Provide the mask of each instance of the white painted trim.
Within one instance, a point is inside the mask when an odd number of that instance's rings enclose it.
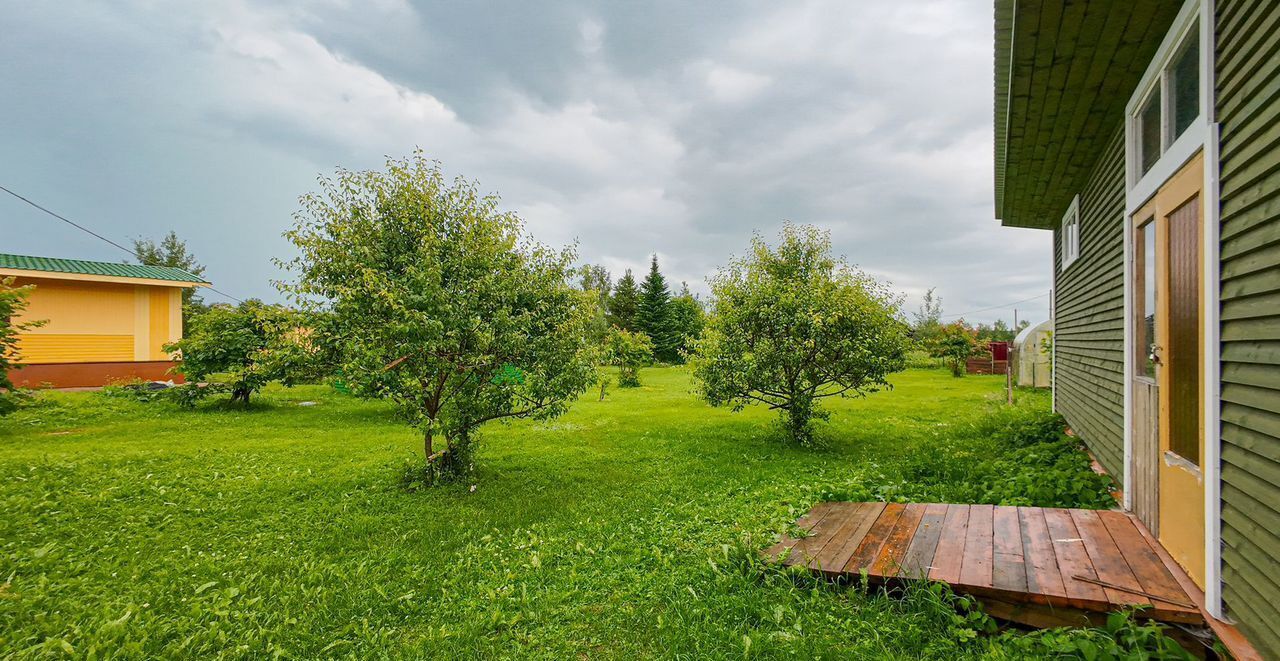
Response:
[[[1123,501],[1122,506],[1125,511],[1132,511],[1134,499],[1133,491],[1135,470],[1134,456],[1133,419],[1134,396],[1133,379],[1135,370],[1133,345],[1135,331],[1133,327],[1134,305],[1134,293],[1132,285],[1134,272],[1134,229],[1131,213],[1126,213],[1122,219],[1123,235],[1123,271],[1124,275],[1123,300],[1123,346],[1124,350],[1123,367],[1123,473],[1122,477]]]
[[[1160,187],[1201,149],[1204,155],[1202,234],[1202,298],[1205,357],[1201,392],[1205,431],[1203,472],[1205,521],[1205,610],[1214,618],[1223,619],[1221,560],[1221,420],[1220,366],[1220,190],[1219,185],[1220,133],[1216,118],[1214,55],[1216,50],[1215,19],[1215,0],[1187,0],[1128,103],[1125,114],[1127,187],[1124,226],[1124,306],[1125,382],[1124,387],[1125,509],[1132,507],[1132,419],[1134,362],[1132,316],[1135,292],[1132,287],[1134,240],[1133,213],[1148,202]],[[1200,46],[1200,114],[1188,129],[1171,144],[1147,173],[1139,175],[1134,114],[1157,83],[1162,86],[1162,144],[1168,144],[1167,93],[1164,72],[1194,23],[1198,26]]]
[[[1069,266],[1078,260],[1080,256],[1081,221],[1079,211],[1079,194],[1075,194],[1060,222],[1059,227],[1061,271],[1065,272]]]
[[[1220,370],[1221,354],[1220,331],[1220,190],[1219,180],[1220,130],[1216,116],[1216,79],[1213,55],[1216,51],[1215,17],[1216,0],[1203,0],[1200,7],[1201,69],[1201,104],[1208,134],[1204,143],[1204,166],[1203,279],[1204,337],[1205,355],[1202,393],[1205,417],[1204,462],[1205,514],[1205,608],[1213,618],[1223,619],[1221,563],[1221,425]]]
[[[1126,212],[1131,214],[1146,204],[1165,182],[1176,173],[1199,152],[1207,141],[1209,130],[1202,114],[1161,156],[1148,172],[1126,192]],[[1130,152],[1127,160],[1134,161],[1134,155]]]

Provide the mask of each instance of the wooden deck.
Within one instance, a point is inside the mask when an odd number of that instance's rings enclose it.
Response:
[[[1148,606],[1142,616],[1168,622],[1202,625],[1206,622],[1193,597],[1183,588],[1181,569],[1166,565],[1169,561],[1156,541],[1129,514],[1113,511],[941,504],[821,503],[796,524],[810,534],[800,539],[785,539],[767,552],[774,557],[785,555],[784,564],[803,566],[833,578],[858,576],[864,569],[873,582],[929,579],[948,582],[956,591],[980,597],[990,615],[1033,626],[1081,625],[1099,622],[1105,614],[1132,605]]]

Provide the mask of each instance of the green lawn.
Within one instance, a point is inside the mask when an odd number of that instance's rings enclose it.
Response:
[[[643,369],[644,388],[612,391],[603,403],[590,392],[562,419],[485,428],[474,483],[408,492],[397,483],[406,461],[420,458],[420,440],[381,403],[356,400],[322,386],[269,389],[248,412],[209,404],[193,412],[88,393],[45,393],[37,405],[0,421],[0,559],[0,655],[153,656],[421,657],[732,657],[753,656],[946,658],[1004,654],[1017,638],[973,636],[924,593],[903,600],[809,581],[756,563],[755,554],[821,497],[992,501],[1017,484],[995,460],[1028,463],[992,437],[1001,423],[1048,407],[1045,393],[1019,392],[1018,412],[1003,411],[1002,377],[953,378],[942,370],[897,374],[894,390],[836,403],[822,449],[785,448],[772,435],[770,412],[711,409],[695,398],[685,369]],[[1098,497],[1082,454],[1048,460],[1066,490],[1084,484],[1081,499]]]

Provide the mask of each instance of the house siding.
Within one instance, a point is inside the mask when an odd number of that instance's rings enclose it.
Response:
[[[1219,0],[1217,7],[1216,98],[1220,135],[1221,383],[1223,596],[1228,612],[1266,656],[1280,658],[1280,635],[1273,624],[1280,621],[1280,4],[1270,0]]]
[[[1118,480],[1123,473],[1124,367],[1124,301],[1123,222],[1125,198],[1124,144],[1122,127],[1117,126],[1079,195],[1080,233],[1079,257],[1062,271],[1061,228],[1054,229],[1056,407],[1076,434],[1086,442],[1105,469]]]

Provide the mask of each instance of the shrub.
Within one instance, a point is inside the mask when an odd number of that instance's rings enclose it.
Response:
[[[931,369],[947,367],[949,363],[943,358],[937,357],[922,349],[917,349],[905,352],[905,364],[907,368],[916,369]]]
[[[608,362],[618,368],[618,388],[637,387],[641,385],[638,374],[639,368],[653,361],[653,343],[644,332],[632,332],[613,326],[607,340],[606,355]]]
[[[182,340],[165,346],[166,351],[180,354],[180,361],[175,370],[190,383],[173,390],[172,396],[181,404],[190,406],[202,398],[218,393],[230,393],[232,402],[242,402],[247,408],[250,396],[271,381],[279,380],[291,385],[295,365],[306,360],[305,332],[299,327],[299,316],[282,306],[266,304],[256,299],[251,299],[236,306],[221,304],[212,306],[193,318],[190,330]],[[208,381],[209,387],[197,387],[195,382]]]
[[[43,320],[31,321],[15,321],[27,307],[29,294],[35,288],[30,285],[19,287],[14,286],[14,277],[0,279],[0,415],[9,414],[29,398],[27,393],[15,387],[8,376],[9,371],[19,367],[18,338],[21,333],[44,324]]]

